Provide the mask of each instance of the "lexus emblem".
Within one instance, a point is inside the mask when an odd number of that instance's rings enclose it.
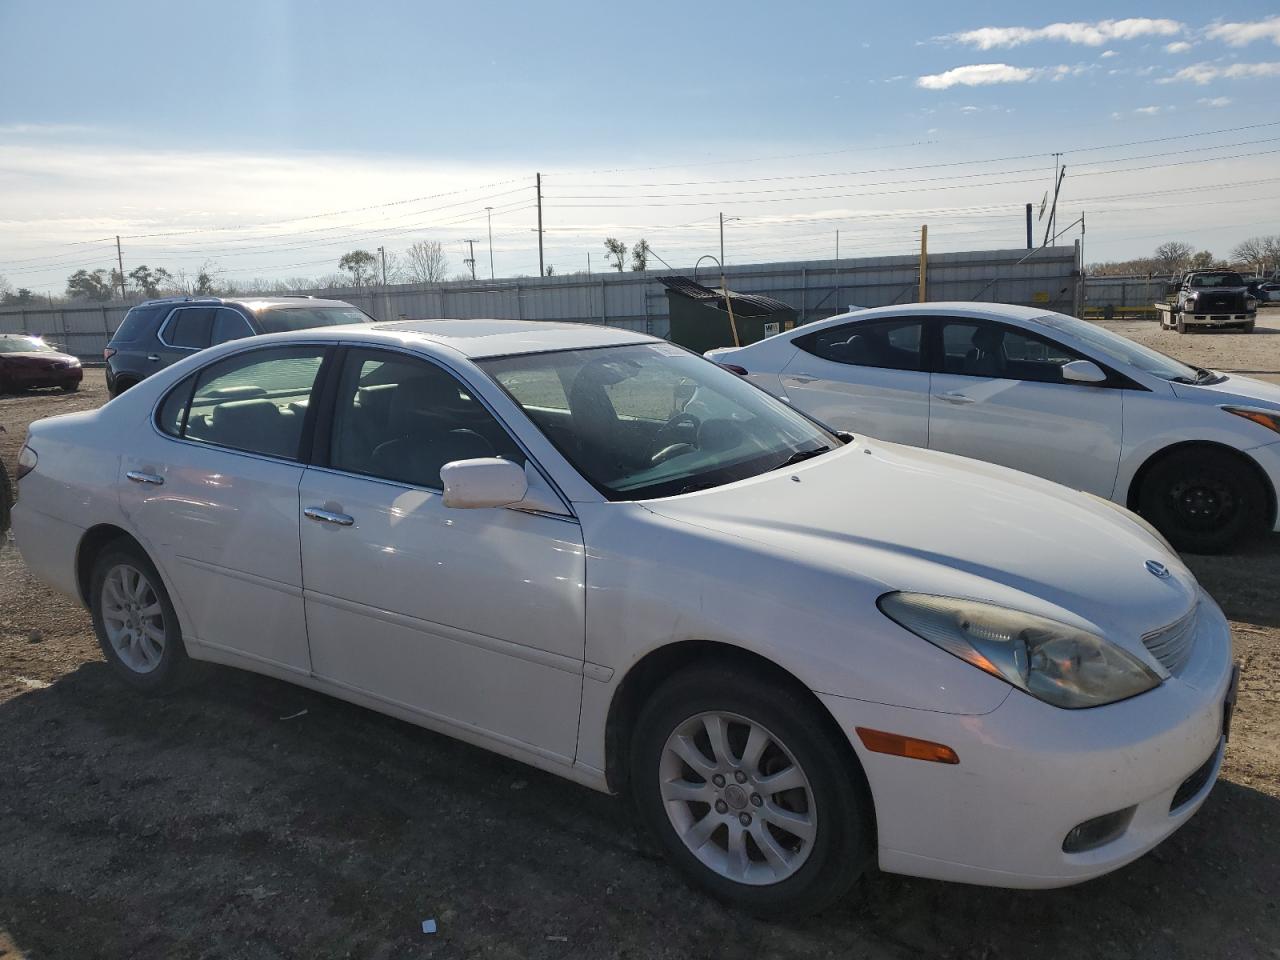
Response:
[[[1160,579],[1168,579],[1170,576],[1170,572],[1164,564],[1154,560],[1146,560],[1145,565],[1148,572]]]

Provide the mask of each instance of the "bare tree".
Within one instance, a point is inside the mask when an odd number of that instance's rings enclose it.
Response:
[[[445,280],[449,270],[448,257],[439,241],[422,240],[411,245],[404,253],[403,272],[410,282],[427,283],[437,283]]]
[[[608,237],[604,242],[607,253],[607,259],[610,259],[618,272],[622,272],[624,269],[628,251],[627,245],[613,237]]]
[[[1268,268],[1275,269],[1280,265],[1280,235],[1250,237],[1238,244],[1232,251],[1233,258],[1243,261],[1253,268],[1260,276],[1268,273]]]
[[[1185,270],[1195,253],[1195,249],[1192,245],[1179,241],[1169,241],[1157,247],[1154,253],[1154,258],[1158,272],[1172,274]]]

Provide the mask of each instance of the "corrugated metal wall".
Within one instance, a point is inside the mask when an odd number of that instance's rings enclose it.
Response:
[[[356,304],[378,319],[495,317],[515,319],[597,322],[648,332],[663,338],[669,333],[666,292],[654,277],[672,274],[694,275],[687,269],[518,279],[310,291]],[[916,302],[918,291],[918,259],[913,256],[888,257],[732,266],[727,272],[728,286],[737,292],[769,294],[793,306],[802,323],[844,311],[849,305],[872,306]],[[930,300],[979,300],[1040,306],[1068,313],[1076,312],[1078,292],[1074,247],[1040,249],[1030,256],[1025,250],[980,251],[931,255],[928,264],[928,296]],[[97,358],[129,306],[117,303],[104,305],[0,310],[0,332],[26,332],[43,335],[84,359]],[[719,275],[704,269],[698,273],[698,281],[717,287]]]

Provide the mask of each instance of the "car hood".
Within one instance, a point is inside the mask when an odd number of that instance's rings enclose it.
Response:
[[[1176,395],[1181,398],[1196,399],[1204,399],[1214,403],[1226,403],[1233,402],[1259,404],[1280,409],[1280,385],[1270,383],[1238,375],[1225,374],[1222,382],[1202,385],[1175,383],[1171,384]]]
[[[37,352],[15,352],[11,353],[0,354],[0,361],[9,362],[19,366],[28,366],[45,367],[51,361],[65,364],[75,359],[69,355],[59,353]]]
[[[710,490],[644,503],[644,507],[669,518],[712,529],[879,584],[884,591],[902,590],[987,600],[1094,630],[1145,658],[1141,637],[1184,616],[1201,596],[1198,585],[1187,567],[1140,524],[1106,501],[1013,470],[950,455],[861,438],[843,448],[795,467]]]

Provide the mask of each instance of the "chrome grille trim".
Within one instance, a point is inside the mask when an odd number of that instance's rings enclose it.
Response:
[[[1194,644],[1198,621],[1199,603],[1184,616],[1170,625],[1144,635],[1142,641],[1147,650],[1172,674],[1176,675],[1180,673],[1190,658]]]

